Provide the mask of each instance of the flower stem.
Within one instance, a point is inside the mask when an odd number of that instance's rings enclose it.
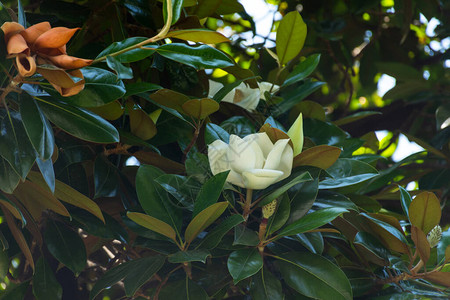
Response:
[[[251,189],[247,189],[246,199],[245,204],[243,210],[243,216],[245,220],[246,222],[248,218],[248,216],[250,212],[251,207],[252,199],[253,190]]]
[[[172,23],[173,16],[172,5],[172,0],[166,0],[167,6],[167,17],[165,25],[157,35],[151,38],[145,40],[139,43],[126,48],[116,52],[106,55],[94,60],[92,64],[93,64],[106,60],[107,56],[113,56],[113,57],[135,49],[140,48],[145,45],[164,39],[168,32]]]

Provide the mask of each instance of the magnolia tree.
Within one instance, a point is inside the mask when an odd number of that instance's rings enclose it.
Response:
[[[0,299],[395,299],[448,299],[450,283],[450,218],[445,209],[450,187],[449,108],[448,42],[450,6],[439,1],[267,1],[275,11],[271,35],[259,37],[253,20],[237,0],[47,1],[3,1],[0,5],[0,244]],[[425,150],[395,161],[392,155],[402,135],[422,146]],[[396,85],[381,98],[377,93],[377,81],[383,73],[396,78]],[[387,129],[387,136],[380,141],[374,131]],[[430,34],[426,22],[440,24]]]

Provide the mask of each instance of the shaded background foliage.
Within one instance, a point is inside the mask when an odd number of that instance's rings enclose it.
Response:
[[[272,299],[327,296],[307,293],[293,278],[308,278],[303,266],[318,267],[317,276],[329,283],[323,291],[330,294],[337,285],[345,299],[370,296],[389,299],[405,290],[401,297],[447,297],[443,293],[422,280],[400,281],[396,276],[409,269],[408,247],[421,249],[408,228],[406,238],[401,229],[414,221],[408,218],[409,194],[397,187],[413,183],[412,195],[420,194],[418,190],[433,191],[440,200],[444,236],[437,249],[431,249],[430,268],[447,258],[449,211],[445,206],[449,195],[449,59],[450,5],[445,1],[405,0],[387,1],[266,1],[276,6],[280,17],[298,9],[309,30],[302,51],[281,70],[264,43],[246,42],[245,33],[255,34],[255,23],[236,0],[185,1],[179,19],[171,29],[206,28],[232,34],[230,43],[213,42],[227,56],[198,49],[200,58],[211,54],[217,61],[192,60],[185,49],[175,50],[162,41],[147,46],[155,50],[139,50],[98,63],[83,70],[87,83],[84,94],[64,99],[43,83],[38,89],[29,84],[30,94],[55,105],[36,104],[53,124],[54,138],[53,167],[34,166],[26,181],[16,188],[20,178],[10,169],[2,174],[2,242],[5,248],[1,255],[4,299],[38,298],[89,299],[99,294],[115,299],[125,296],[147,297],[156,293],[162,299],[174,299],[173,291],[180,291],[179,297],[243,299],[249,295],[256,299]],[[200,208],[195,206],[208,182],[212,190],[222,190],[225,179],[211,176],[206,156],[206,145],[231,133],[243,136],[256,131],[267,121],[274,127],[289,128],[299,112],[303,112],[306,150],[320,144],[343,148],[339,160],[330,168],[299,167],[290,179],[298,180],[278,205],[279,216],[270,220],[282,238],[265,249],[279,258],[265,258],[264,269],[257,248],[258,210],[246,228],[230,207],[208,231],[220,237],[207,239],[184,236],[197,248],[182,251],[170,241],[171,231],[163,226],[149,230],[131,221],[126,212],[143,212],[170,225],[177,231],[184,232]],[[67,46],[72,56],[95,59],[123,46],[114,43],[133,37],[153,37],[164,25],[163,3],[159,1],[45,1],[22,1],[28,24],[49,21],[53,26],[78,27],[82,28]],[[182,103],[208,96],[208,78],[212,77],[232,89],[232,83],[244,79],[254,88],[256,84],[254,76],[285,87],[278,94],[266,94],[254,114],[230,103],[220,103],[220,109],[208,117],[211,123],[182,107],[166,104],[166,99],[181,99]],[[329,232],[307,232],[291,227],[311,209],[312,214],[326,208],[328,215],[311,230],[324,225],[346,210],[350,212],[334,220]],[[401,133],[426,150],[397,162],[391,159]],[[211,204],[211,216],[219,217],[224,201],[239,202],[239,195],[227,188]],[[397,84],[382,97],[377,94],[377,83],[382,73],[394,77]],[[50,197],[38,172],[54,169],[55,198]],[[33,97],[11,93],[9,101],[13,112],[22,103],[34,104]],[[293,85],[285,84],[301,63],[311,71]],[[429,21],[433,18],[439,21],[433,36],[427,35],[421,14]],[[126,162],[133,155],[140,163],[160,168],[129,166]],[[16,1],[1,1],[12,9],[22,17]],[[388,130],[388,136],[380,142],[373,131]],[[11,69],[11,60],[2,60],[2,69]],[[182,53],[183,59],[168,55],[169,51]],[[428,217],[439,222],[437,209]],[[40,200],[38,207],[32,205],[33,196]],[[23,221],[24,229],[13,218],[18,216]],[[446,286],[449,279],[442,281],[429,281]],[[7,82],[7,75],[2,71],[0,81]],[[313,286],[320,286],[312,279],[304,279]],[[87,114],[91,116],[90,122],[81,123]],[[18,125],[22,117],[12,113]],[[8,169],[8,162],[2,158],[1,165]],[[275,18],[273,32],[281,22]],[[328,179],[341,179],[341,186]],[[2,106],[1,117],[5,121],[6,112]],[[172,42],[185,43],[182,39],[172,38]],[[247,272],[235,268],[244,264]],[[225,219],[228,227],[218,227]],[[62,111],[71,111],[60,119]],[[255,264],[245,266],[245,259]],[[34,261],[34,274],[29,260]],[[292,268],[293,261],[301,268]]]

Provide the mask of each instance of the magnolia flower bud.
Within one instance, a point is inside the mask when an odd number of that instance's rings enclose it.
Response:
[[[427,238],[427,239],[431,248],[436,247],[439,242],[441,238],[442,234],[442,228],[438,225],[437,225],[428,233]]]
[[[230,170],[227,181],[243,188],[252,189],[264,189],[273,184],[289,176],[291,172],[293,161],[293,150],[289,143],[289,139],[282,139],[273,144],[266,133],[257,133],[249,135],[242,139],[235,135],[231,135],[228,144],[220,140],[215,141],[208,146],[208,156],[211,169],[214,175],[218,173]]]
[[[275,213],[275,210],[277,206],[277,201],[276,199],[266,205],[263,206],[262,209],[263,218],[268,219]]]

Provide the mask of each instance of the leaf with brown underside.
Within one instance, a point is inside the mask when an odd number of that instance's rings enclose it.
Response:
[[[294,167],[306,165],[317,167],[322,169],[326,169],[332,166],[336,161],[339,157],[342,149],[332,146],[324,145],[320,145],[305,150],[294,158],[293,168]]]
[[[413,199],[409,207],[409,217],[411,224],[419,228],[426,234],[434,227],[439,224],[441,217],[441,213],[440,202],[434,193],[428,192],[422,192]]]
[[[429,273],[425,274],[423,278],[432,282],[446,287],[450,287],[450,272],[431,272],[433,273]]]
[[[411,237],[413,241],[416,246],[416,248],[422,261],[425,263],[429,260],[430,256],[430,246],[426,236],[422,230],[413,225],[412,224],[411,231]]]

